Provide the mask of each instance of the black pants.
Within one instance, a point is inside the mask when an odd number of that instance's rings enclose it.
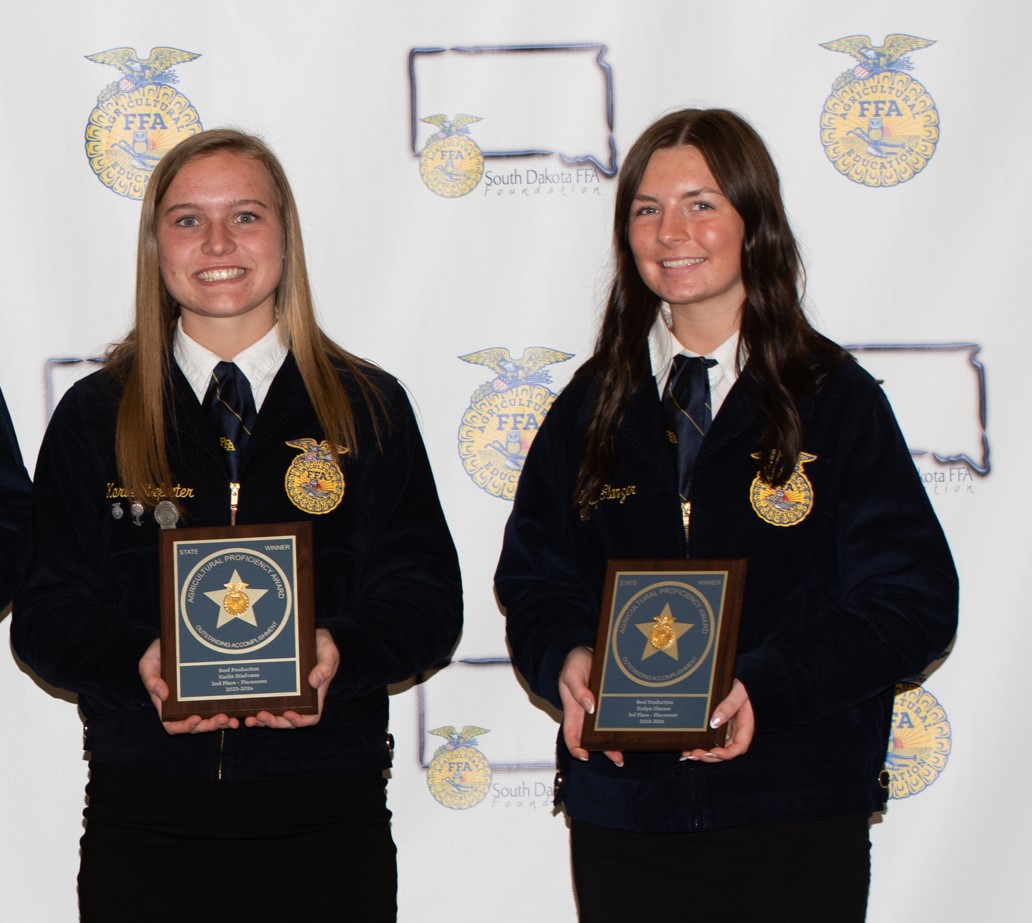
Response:
[[[847,817],[813,821],[748,827],[711,832],[682,834],[647,834],[601,828],[575,821],[571,825],[571,847],[574,879],[581,923],[627,923],[634,920],[706,919],[734,923],[861,923],[865,918],[870,876],[870,843],[867,817]]]
[[[396,919],[396,854],[385,797],[385,781],[380,774],[325,780],[249,783],[203,782],[130,773],[92,764],[78,882],[81,920],[108,923],[143,920],[199,923],[203,921],[324,920],[389,923]]]

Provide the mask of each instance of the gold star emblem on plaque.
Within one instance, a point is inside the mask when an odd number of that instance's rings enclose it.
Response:
[[[662,651],[676,661],[679,657],[678,652],[678,640],[694,626],[677,622],[671,611],[669,603],[667,603],[661,613],[650,622],[635,625],[647,639],[641,660],[647,659]]]
[[[241,580],[238,570],[234,569],[230,581],[224,585],[225,589],[216,591],[209,591],[204,594],[221,608],[216,628],[221,628],[233,619],[238,618],[257,628],[257,621],[252,606],[269,591],[262,589],[256,589]]]

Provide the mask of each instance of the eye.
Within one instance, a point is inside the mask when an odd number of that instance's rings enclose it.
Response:
[[[251,212],[242,212],[237,217],[237,222],[243,224],[249,224],[257,222],[259,220],[259,216],[255,213]]]
[[[655,205],[647,204],[638,207],[634,212],[634,216],[644,216],[657,214],[658,210]]]
[[[697,211],[706,211],[713,210],[715,206],[711,203],[703,200],[695,200],[691,206],[692,210]]]
[[[195,216],[189,215],[185,215],[175,220],[175,225],[179,227],[194,227],[198,226],[199,222]]]

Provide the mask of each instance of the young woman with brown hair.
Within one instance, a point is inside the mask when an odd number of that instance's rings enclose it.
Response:
[[[629,152],[618,180],[613,235],[615,274],[594,353],[551,407],[522,473],[496,576],[514,661],[532,689],[562,710],[556,796],[570,820],[574,880],[582,920],[675,919],[685,915],[730,921],[769,919],[857,921],[864,918],[869,878],[868,816],[884,806],[883,769],[895,683],[921,670],[945,648],[956,628],[957,582],[949,550],[887,402],[876,382],[808,322],[802,307],[802,268],[771,157],[754,129],[730,111],[689,109],[670,114],[649,127]],[[733,690],[712,712],[711,726],[724,729],[721,746],[682,753],[590,752],[580,745],[584,716],[596,706],[588,685],[607,559],[749,559]],[[687,433],[678,432],[687,406],[676,381],[695,367],[699,403]],[[697,444],[694,462],[679,450]]]

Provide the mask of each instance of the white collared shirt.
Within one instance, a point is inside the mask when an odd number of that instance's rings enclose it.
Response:
[[[674,335],[671,328],[668,309],[665,304],[659,312],[649,335],[649,348],[651,368],[661,399],[666,387],[673,359],[677,355],[696,356],[700,355],[685,348]],[[706,357],[715,359],[717,364],[708,369],[711,404],[711,418],[715,418],[724,401],[739,376],[736,363],[739,339],[739,333],[737,329],[728,339],[708,353]]]
[[[251,386],[255,402],[256,410],[260,409],[275,377],[286,357],[288,350],[280,339],[277,323],[265,336],[235,356],[232,360],[244,374]],[[181,317],[177,322],[173,345],[174,358],[202,404],[211,381],[213,370],[221,358],[196,342],[184,332]]]

